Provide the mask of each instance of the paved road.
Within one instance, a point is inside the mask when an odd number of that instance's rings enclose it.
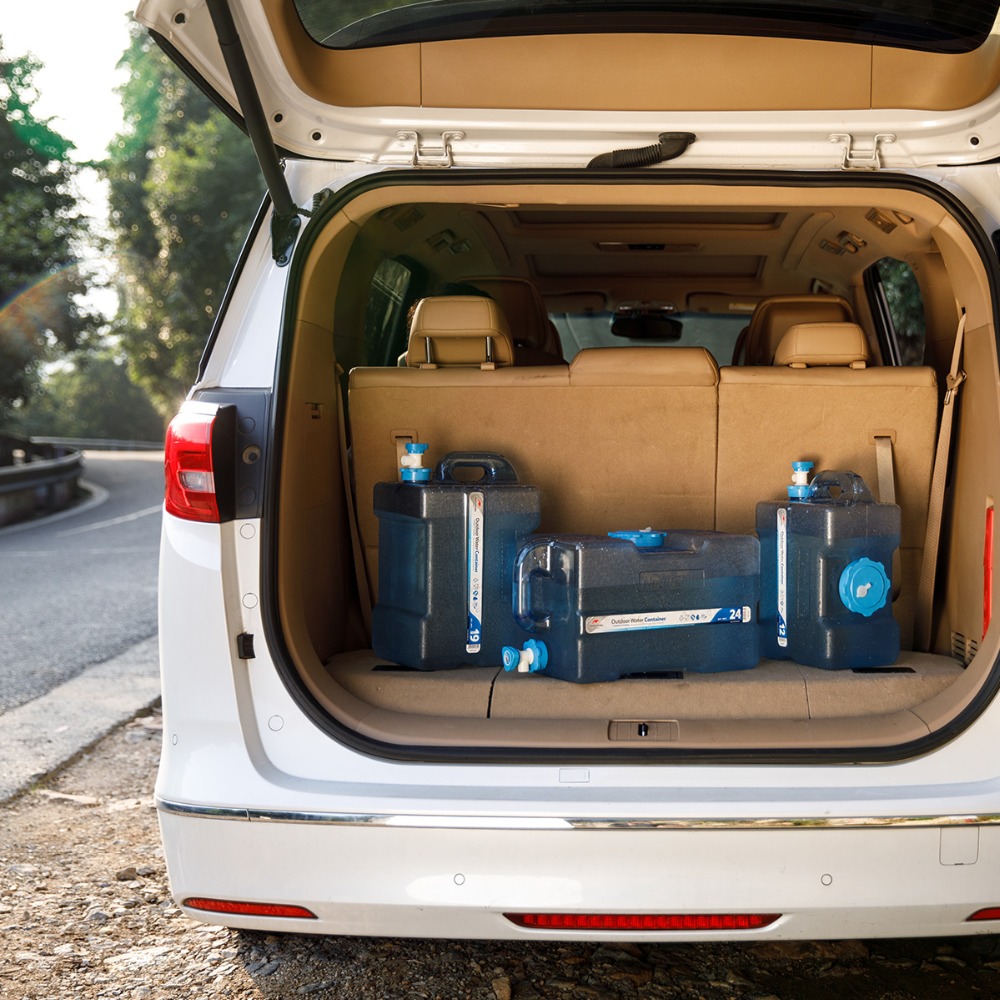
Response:
[[[37,698],[83,672],[86,667],[110,660],[155,635],[158,548],[163,481],[161,452],[137,453],[87,453],[84,478],[95,487],[91,502],[55,518],[0,529],[0,715]]]

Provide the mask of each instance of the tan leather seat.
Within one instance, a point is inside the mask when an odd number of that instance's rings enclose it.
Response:
[[[477,276],[463,280],[482,290],[498,302],[507,318],[516,346],[543,353],[548,357],[544,363],[557,363],[563,359],[560,341],[556,330],[549,317],[537,288],[532,282],[522,278],[505,276]]]
[[[756,306],[748,326],[741,335],[734,353],[734,363],[749,365],[772,365],[778,345],[790,327],[804,323],[854,321],[853,311],[847,300],[836,296],[806,295],[802,296],[777,296],[763,300]]]
[[[374,483],[398,478],[398,455],[408,441],[429,443],[426,465],[433,466],[449,451],[495,451],[509,458],[521,481],[542,488],[542,530],[601,534],[609,530],[652,526],[712,529],[714,523],[718,403],[718,367],[705,348],[653,347],[583,349],[569,365],[483,368],[476,366],[353,368],[348,379],[357,517],[370,581],[377,571],[378,523],[371,506]]]

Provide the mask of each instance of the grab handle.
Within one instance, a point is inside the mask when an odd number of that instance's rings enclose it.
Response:
[[[834,470],[823,470],[815,476],[809,486],[808,502],[816,501],[844,505],[849,505],[860,502],[873,503],[874,499],[862,476],[850,471]]]
[[[439,482],[456,482],[454,471],[461,468],[479,469],[483,472],[481,479],[472,481],[488,484],[509,483],[518,483],[516,471],[510,462],[500,454],[488,452],[450,452],[443,457],[436,466],[434,479]]]
[[[536,577],[552,577],[551,557],[552,549],[548,540],[540,540],[521,549],[518,555],[515,568],[514,604],[513,608],[514,616],[520,626],[529,631],[534,631],[548,628],[550,624],[550,615],[537,616],[532,612],[531,595],[532,580]]]

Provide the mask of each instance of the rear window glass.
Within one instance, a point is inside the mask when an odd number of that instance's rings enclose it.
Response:
[[[542,34],[650,32],[731,34],[792,37],[886,45],[945,52],[969,52],[983,43],[994,25],[1000,0],[870,0],[866,2],[760,2],[753,4],[707,0],[668,2],[661,0],[536,0],[367,0],[293,0],[306,30],[315,41],[332,48],[349,48],[458,38]]]
[[[649,330],[654,335],[637,338],[627,337],[628,329],[617,323],[619,332],[615,333],[616,319],[621,319],[614,312],[595,312],[581,313],[555,313],[549,315],[558,332],[564,357],[569,362],[582,348],[628,346],[636,347],[653,346],[705,347],[720,366],[731,364],[737,338],[749,321],[749,315],[716,314],[700,312],[670,312],[669,319],[677,326],[670,337],[655,337],[655,330]]]

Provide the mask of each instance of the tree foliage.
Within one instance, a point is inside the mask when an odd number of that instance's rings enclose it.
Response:
[[[30,57],[6,58],[0,41],[0,246],[0,392],[0,425],[10,419],[11,413],[38,389],[43,364],[62,350],[79,345],[94,327],[94,320],[82,310],[76,297],[86,289],[73,246],[84,228],[71,185],[75,168],[68,158],[73,145],[32,112],[38,95],[31,80],[40,65]]]
[[[51,436],[149,441],[161,441],[164,433],[163,421],[142,389],[132,382],[122,363],[106,353],[82,352],[75,356],[70,366],[49,373],[40,392],[14,426],[16,432],[24,436]]]
[[[198,363],[242,241],[261,197],[262,185],[250,142],[153,44],[148,36],[136,32],[122,60],[130,75],[120,91],[126,125],[111,147],[107,169],[110,186],[111,219],[123,277],[120,312],[114,326],[134,379],[146,388],[164,414],[173,411],[196,377]]]

